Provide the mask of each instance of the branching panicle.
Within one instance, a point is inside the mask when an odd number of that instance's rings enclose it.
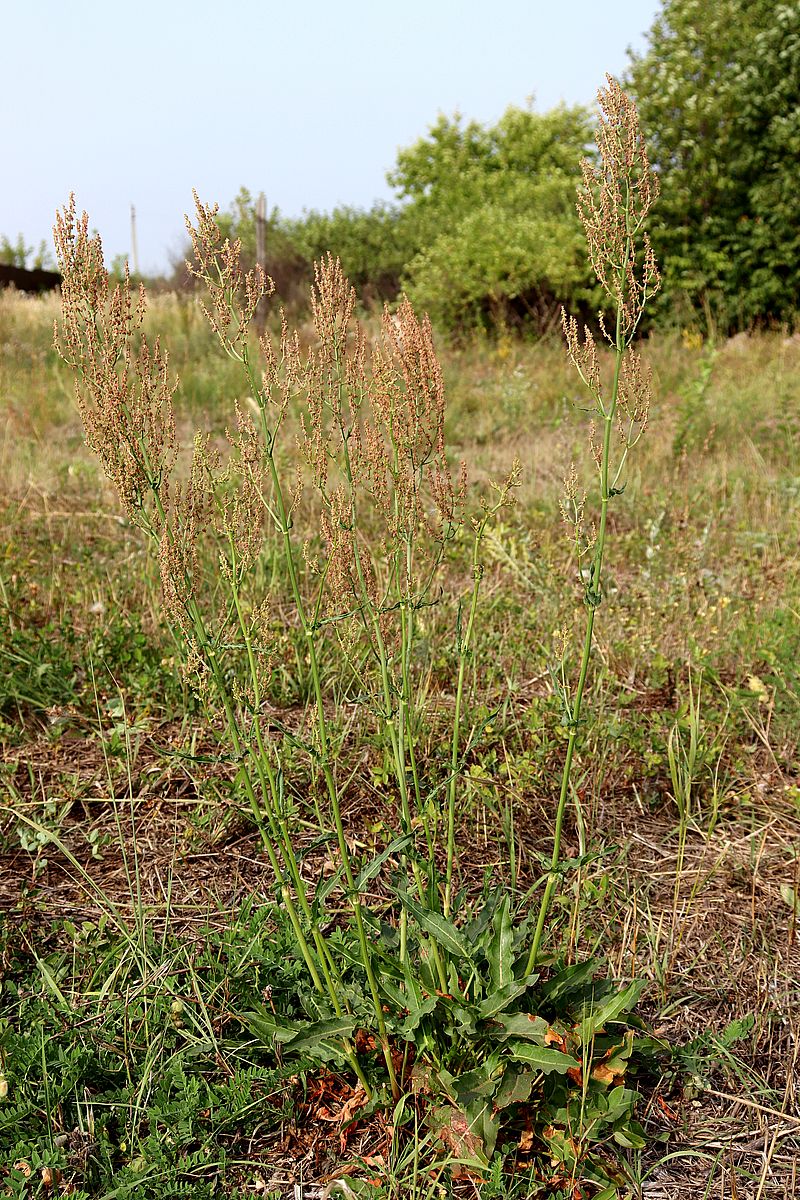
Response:
[[[67,206],[57,214],[54,236],[62,282],[62,321],[55,333],[55,346],[64,360],[77,371],[76,394],[88,446],[98,455],[106,474],[116,488],[129,519],[146,526],[161,519],[159,510],[177,454],[172,398],[178,382],[170,377],[168,356],[157,338],[151,345],[142,331],[147,301],[142,287],[134,298],[127,270],[122,283],[112,286],[104,267],[100,236],[90,235],[87,213],[77,219],[74,195]]]
[[[241,263],[241,246],[239,240],[224,239],[216,219],[218,206],[204,206],[194,191],[195,209],[195,224],[186,216],[185,224],[192,243],[193,258],[186,263],[189,272],[206,286],[208,300],[201,301],[201,306],[211,328],[230,357],[242,362],[251,324],[262,301],[274,293],[274,284],[258,263],[250,272],[245,272]]]
[[[644,227],[648,214],[659,193],[659,178],[651,168],[634,103],[615,79],[607,75],[607,86],[597,94],[601,111],[596,138],[600,161],[599,166],[585,159],[582,165],[583,186],[578,195],[578,212],[585,230],[591,264],[600,283],[618,314],[617,337],[606,336],[613,345],[623,345],[636,330],[646,303],[659,289],[661,281],[648,235]]]
[[[604,599],[604,563],[609,505],[626,490],[622,476],[628,454],[647,428],[651,389],[650,373],[632,344],[647,302],[660,287],[660,278],[644,223],[658,194],[658,180],[650,167],[635,105],[611,76],[598,95],[600,114],[596,139],[600,164],[583,163],[583,184],[578,193],[578,211],[585,229],[590,261],[614,313],[614,327],[610,332],[603,311],[598,316],[600,331],[613,354],[613,374],[609,385],[603,380],[595,338],[587,327],[581,340],[576,319],[561,311],[568,356],[591,396],[594,415],[589,432],[589,450],[597,472],[598,521],[586,526],[586,496],[580,491],[574,466],[566,478],[562,514],[569,529],[578,566],[586,621],[579,671],[574,690],[566,683],[563,651],[559,670],[552,672],[564,704],[563,721],[569,732],[555,823],[551,862],[528,960],[528,971],[535,967],[558,874],[564,818],[571,791],[572,764],[581,729],[582,704],[589,675],[595,617]],[[618,435],[616,447],[612,435],[615,429]]]

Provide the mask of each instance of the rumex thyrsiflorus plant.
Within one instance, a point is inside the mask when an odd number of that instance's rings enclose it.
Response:
[[[590,530],[574,484],[565,504],[583,577],[587,624],[577,685],[563,691],[569,733],[550,858],[538,910],[517,912],[515,896],[501,888],[480,907],[459,890],[456,831],[465,750],[464,715],[479,612],[483,539],[494,514],[512,501],[518,468],[478,508],[470,501],[465,468],[449,464],[444,441],[445,393],[430,326],[404,301],[384,318],[375,346],[354,319],[354,293],[332,257],[318,263],[311,301],[315,341],[306,352],[282,313],[273,333],[254,334],[254,316],[274,289],[260,268],[244,273],[237,243],[222,239],[213,210],[198,201],[191,234],[196,275],[205,290],[204,313],[225,354],[240,364],[247,396],[234,405],[225,454],[207,435],[197,434],[189,465],[179,461],[167,353],[144,335],[145,295],[107,281],[100,243],[71,204],[57,218],[56,241],[64,282],[60,352],[78,373],[78,399],[89,445],[97,452],[129,516],[157,546],[166,616],[185,648],[185,665],[210,714],[218,720],[276,881],[276,919],[290,923],[306,980],[283,1006],[240,1015],[241,1022],[289,1056],[335,1065],[356,1075],[366,1103],[406,1099],[456,1158],[479,1168],[494,1155],[500,1133],[522,1120],[546,1147],[553,1178],[613,1183],[617,1174],[604,1147],[638,1143],[626,1073],[636,1042],[624,1019],[639,990],[594,982],[594,962],[554,968],[542,946],[560,867],[561,839],[602,582],[609,502],[620,493],[623,464],[647,422],[648,380],[632,341],[658,276],[643,226],[655,191],[632,105],[613,80],[600,96],[599,165],[586,165],[579,204],[594,267],[615,318],[599,325],[614,354],[613,384],[604,392],[595,338],[564,317],[569,352],[592,396],[598,419],[599,517]],[[349,771],[341,762],[346,733],[322,665],[334,653],[346,664],[355,696],[390,764],[397,820],[382,851],[366,861],[348,835],[344,803]],[[472,581],[460,605],[453,649],[453,702],[443,774],[421,755],[426,685],[419,652],[420,625],[448,583],[447,554],[467,541]],[[305,720],[290,728],[270,709],[267,694],[275,647],[276,606],[302,635],[311,683]],[[298,835],[298,814],[286,776],[300,758],[306,762],[319,838],[336,848],[333,874],[325,879],[308,878]],[[273,595],[262,566],[266,555],[279,564]],[[313,537],[299,534],[300,513],[315,517]]]

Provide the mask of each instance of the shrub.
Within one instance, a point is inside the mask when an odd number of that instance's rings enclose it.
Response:
[[[665,299],[674,305],[688,305],[697,316],[730,330],[765,322],[794,320],[800,303],[800,238],[796,218],[796,163],[800,147],[800,11],[796,5],[764,0],[723,0],[711,6],[696,0],[666,0],[649,34],[649,47],[643,55],[633,55],[628,84],[636,99],[663,191],[659,219],[653,227],[653,243],[665,267]]]
[[[592,139],[590,118],[585,109],[560,107],[544,114],[511,107],[494,127],[441,117],[427,137],[399,153],[397,166],[388,177],[406,203],[402,217],[411,230],[416,252],[406,268],[404,283],[413,301],[429,310],[437,323],[450,330],[523,321],[541,331],[557,321],[561,300],[577,308],[593,296],[574,205],[574,193],[580,161]]]

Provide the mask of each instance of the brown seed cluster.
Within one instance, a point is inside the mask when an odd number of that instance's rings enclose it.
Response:
[[[235,406],[237,425],[236,434],[226,431],[231,453],[226,467],[216,480],[217,509],[214,525],[220,544],[220,567],[224,578],[232,588],[239,590],[258,559],[263,545],[266,501],[265,495],[269,488],[261,438],[253,422],[237,402]]]
[[[62,358],[77,372],[76,395],[88,445],[99,457],[105,471],[117,489],[130,520],[145,524],[160,517],[152,502],[166,492],[168,479],[177,457],[172,397],[178,382],[170,377],[168,357],[157,338],[151,346],[142,330],[146,307],[143,287],[134,300],[128,273],[120,284],[112,285],[105,270],[101,238],[89,233],[88,215],[77,218],[74,195],[67,206],[57,214],[54,236],[62,282],[63,320],[55,332],[55,345]]]
[[[193,259],[187,262],[188,271],[203,284],[207,293],[207,300],[201,300],[201,307],[212,329],[229,355],[240,360],[251,325],[262,300],[273,294],[275,285],[259,265],[245,273],[241,263],[241,245],[239,240],[224,239],[216,218],[219,210],[217,205],[209,206],[203,205],[194,191],[195,225],[187,216],[185,222],[192,245]]]
[[[238,242],[223,239],[214,209],[197,200],[194,222],[187,222],[193,246],[192,271],[205,287],[204,313],[226,353],[243,365],[252,413],[238,403],[225,461],[207,437],[198,433],[185,479],[175,470],[176,450],[167,355],[144,338],[145,290],[134,304],[128,279],[116,289],[109,286],[99,239],[89,237],[87,216],[76,219],[74,202],[59,216],[56,237],[64,280],[64,318],[60,352],[80,373],[79,402],[89,445],[99,454],[128,511],[157,541],[166,613],[187,645],[190,668],[199,674],[201,685],[244,674],[252,683],[234,695],[243,705],[257,708],[270,658],[269,601],[256,571],[270,527],[283,548],[295,600],[317,616],[300,615],[304,625],[324,612],[346,640],[393,638],[398,613],[426,601],[446,545],[462,521],[466,483],[464,471],[454,480],[444,450],[444,386],[428,319],[418,320],[407,300],[384,314],[379,343],[370,350],[355,317],[355,295],[338,261],[329,256],[316,266],[311,303],[317,343],[305,355],[282,314],[279,334],[254,338],[252,326],[258,305],[273,287],[262,271],[243,272]],[[293,516],[304,485],[309,485],[325,557],[320,564],[308,550],[289,549]],[[296,415],[306,473],[287,485],[277,439],[289,410]],[[299,597],[296,572],[305,565],[311,578],[305,601]],[[246,657],[250,671],[239,673],[237,665]]]
[[[636,329],[647,301],[660,288],[660,277],[648,235],[644,227],[649,211],[659,192],[658,178],[650,166],[635,105],[616,80],[607,75],[607,86],[597,94],[601,112],[596,137],[600,160],[598,165],[585,159],[582,165],[583,187],[578,194],[578,211],[585,230],[591,263],[601,285],[620,315],[619,336],[627,343]],[[618,337],[606,335],[616,345]]]
[[[159,532],[159,561],[165,607],[170,620],[182,633],[188,645],[195,646],[197,634],[196,623],[193,613],[199,598],[203,576],[201,549],[202,540],[212,521],[214,513],[213,471],[217,461],[210,448],[208,437],[198,433],[195,438],[191,467],[188,479],[173,486],[163,527]]]
[[[616,327],[609,333],[602,311],[597,318],[606,342],[624,354],[620,366],[617,421],[621,439],[630,447],[641,435],[647,423],[651,388],[649,371],[631,345],[647,302],[659,289],[661,280],[644,223],[659,192],[658,178],[650,166],[635,105],[612,76],[607,76],[607,87],[597,93],[601,111],[597,135],[599,164],[585,160],[582,165],[583,184],[578,193],[578,210],[586,235],[592,266],[617,315]],[[562,325],[569,357],[604,414],[602,377],[597,349],[591,330],[584,326],[582,339],[577,321],[562,309]]]
[[[628,446],[634,445],[645,431],[647,425],[652,391],[652,373],[649,364],[643,362],[642,356],[630,345],[621,360],[617,416],[620,439]]]
[[[603,480],[605,503],[617,490],[626,455],[644,433],[648,419],[651,394],[651,371],[633,344],[646,303],[660,288],[660,277],[644,223],[658,194],[658,179],[650,167],[635,105],[613,78],[607,75],[607,86],[598,93],[601,112],[597,135],[599,163],[584,161],[577,208],[586,233],[591,263],[616,315],[616,325],[610,333],[602,311],[598,315],[599,330],[615,352],[617,374],[611,395],[605,385],[598,350],[592,331],[585,325],[581,336],[577,320],[562,309],[562,325],[569,357],[591,395],[605,436],[598,437],[596,421],[591,422],[589,435],[590,453]],[[580,495],[574,467],[565,481],[562,515],[571,529],[579,560],[594,549],[597,531],[585,526],[585,496]],[[607,439],[612,420],[616,425],[620,447],[616,466],[603,459],[610,446]]]
[[[444,388],[428,320],[419,321],[405,299],[395,313],[384,312],[380,343],[369,358],[363,333],[353,322],[355,295],[344,277],[339,262],[330,257],[318,265],[311,307],[319,342],[305,365],[305,407],[301,448],[322,505],[321,525],[327,553],[328,610],[343,612],[361,611],[364,605],[383,616],[400,601],[417,602],[445,542],[452,537],[460,519],[466,480],[454,481],[444,451]],[[375,544],[382,548],[382,562],[374,554]]]
[[[559,504],[562,519],[570,532],[570,536],[574,543],[574,551],[579,562],[594,549],[596,542],[596,529],[593,523],[587,526],[585,513],[587,497],[586,492],[580,488],[577,470],[573,462],[564,478],[564,490]]]

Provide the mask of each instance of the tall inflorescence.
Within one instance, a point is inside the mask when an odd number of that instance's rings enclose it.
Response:
[[[305,363],[305,399],[301,445],[321,507],[321,527],[326,553],[328,611],[357,614],[365,628],[389,634],[388,614],[397,613],[399,603],[418,603],[428,588],[444,547],[460,523],[465,480],[453,481],[444,450],[444,390],[429,323],[418,320],[405,300],[396,313],[384,312],[380,342],[369,356],[363,332],[353,321],[355,296],[337,261],[329,257],[317,266],[311,306],[318,342]]]
[[[355,293],[332,255],[316,265],[311,301],[316,343],[305,355],[282,313],[279,334],[253,337],[254,315],[274,286],[260,268],[244,272],[238,242],[224,238],[216,221],[217,210],[195,198],[195,215],[187,224],[192,242],[192,271],[204,287],[203,311],[224,352],[241,365],[250,395],[237,408],[225,458],[207,436],[197,434],[189,471],[177,472],[172,397],[176,384],[169,376],[167,354],[144,336],[145,293],[133,296],[128,278],[114,288],[107,280],[99,238],[89,236],[87,215],[77,220],[74,201],[57,217],[56,240],[64,281],[64,320],[58,343],[62,354],[79,372],[79,403],[88,442],[117,488],[126,511],[157,540],[166,614],[181,634],[201,688],[212,681],[257,708],[269,659],[268,596],[259,594],[253,576],[266,536],[277,537],[300,624],[308,637],[323,637],[321,617],[349,642],[365,637],[392,686],[394,648],[403,638],[408,667],[415,611],[427,601],[446,547],[462,522],[466,478],[452,476],[444,449],[444,387],[428,320],[418,320],[407,301],[384,316],[378,345],[371,349],[355,317]],[[309,485],[323,551],[321,566],[308,549],[301,555],[292,528],[303,486]],[[288,480],[278,445],[289,411],[301,426],[300,448],[306,469]],[[233,681],[239,657],[246,655],[251,685],[241,693]],[[230,601],[213,612],[218,590],[209,573],[215,573]],[[384,709],[394,709],[387,691]]]
[[[616,355],[612,386],[604,386],[597,346],[591,330],[585,325],[581,339],[577,320],[562,310],[562,321],[569,357],[594,400],[596,414],[605,433],[599,440],[594,421],[590,431],[591,453],[604,481],[603,505],[615,495],[628,452],[641,437],[647,425],[651,393],[650,370],[633,344],[647,303],[660,288],[661,280],[646,227],[648,214],[659,193],[659,179],[650,166],[635,104],[610,75],[606,87],[598,93],[600,112],[596,138],[599,155],[598,161],[583,160],[577,208],[586,234],[590,263],[616,317],[610,330],[603,310],[598,315],[599,330]],[[569,473],[562,512],[574,529],[579,558],[596,549],[596,531],[583,529],[584,501],[577,492],[577,477],[573,471]],[[619,445],[617,462],[611,463],[609,434],[611,423],[617,430]],[[599,603],[598,579],[587,587],[587,602]]]
[[[168,356],[157,338],[151,345],[142,330],[146,308],[144,288],[134,297],[127,271],[122,282],[113,286],[105,270],[100,236],[90,234],[87,214],[77,217],[73,196],[67,207],[57,214],[54,237],[62,283],[63,322],[55,333],[56,349],[76,373],[76,396],[89,447],[97,454],[109,479],[114,483],[129,519],[139,524],[161,523],[169,477],[177,457],[172,400],[177,382],[169,376]]]
[[[607,76],[607,87],[598,93],[600,112],[596,137],[600,162],[582,162],[583,187],[578,194],[578,211],[586,234],[590,261],[597,278],[620,317],[620,336],[628,342],[635,332],[647,302],[660,287],[660,277],[646,227],[647,216],[659,192],[658,176],[651,169],[635,105],[613,77]]]
[[[258,263],[252,271],[244,272],[241,262],[241,245],[239,239],[224,238],[216,220],[218,205],[203,205],[195,192],[195,224],[186,216],[185,224],[192,243],[193,259],[187,263],[190,273],[204,285],[208,297],[201,301],[201,307],[212,329],[229,355],[241,361],[245,355],[250,329],[261,301],[274,293],[274,284]]]
[[[385,469],[397,502],[389,521],[393,533],[404,542],[412,541],[418,529],[425,529],[434,547],[449,539],[461,517],[465,485],[465,469],[463,464],[458,482],[453,480],[444,449],[445,396],[441,368],[434,348],[431,325],[427,315],[419,321],[407,299],[403,299],[395,313],[383,312],[382,343],[375,357],[375,422],[388,449]],[[406,588],[412,588],[412,579],[406,578]]]
[[[242,645],[234,634],[240,615],[252,635],[253,666],[269,661],[264,635],[267,612],[265,599],[246,600],[240,592],[260,553],[264,526],[264,465],[259,432],[237,405],[235,432],[228,432],[230,452],[226,466],[206,435],[197,434],[187,478],[174,471],[177,449],[172,399],[178,381],[170,377],[168,357],[157,338],[151,343],[145,334],[146,296],[143,286],[134,296],[127,272],[121,283],[113,284],[106,273],[100,237],[90,234],[87,213],[77,218],[74,197],[57,216],[54,234],[62,280],[62,321],[55,333],[56,348],[76,373],[77,400],[88,446],[97,454],[130,519],[148,532],[157,543],[165,611],[173,627],[181,633],[187,652],[185,663],[191,683],[202,692],[211,679],[209,660],[220,661],[220,651],[230,644]],[[238,247],[222,241],[211,210],[198,204],[198,227],[194,260],[209,272],[208,320],[228,351],[239,357],[247,342],[247,327],[259,295],[269,293],[271,284],[262,273],[244,277],[238,262]],[[216,557],[221,576],[238,604],[217,615],[208,610],[207,582],[208,562]],[[235,294],[244,295],[244,306],[230,314],[227,307]],[[224,681],[220,666],[216,683]]]
[[[660,287],[660,278],[645,224],[658,192],[658,181],[650,166],[635,105],[612,77],[607,76],[607,86],[598,93],[600,112],[597,133],[598,161],[584,161],[577,207],[586,235],[590,261],[615,319],[611,330],[604,311],[598,317],[599,328],[613,355],[613,379],[606,383],[594,335],[586,326],[581,340],[576,319],[561,311],[568,354],[592,398],[594,416],[589,437],[591,454],[597,471],[599,512],[596,522],[586,525],[586,496],[579,491],[577,470],[568,472],[561,514],[571,529],[585,608],[585,629],[578,676],[572,688],[567,681],[563,653],[557,683],[564,708],[564,724],[569,730],[555,822],[551,866],[545,885],[528,960],[528,971],[536,964],[558,876],[564,819],[571,788],[572,763],[581,730],[583,701],[588,681],[596,613],[603,600],[603,575],[610,503],[625,490],[623,473],[629,452],[642,436],[647,423],[651,391],[649,371],[633,345],[647,303]]]

